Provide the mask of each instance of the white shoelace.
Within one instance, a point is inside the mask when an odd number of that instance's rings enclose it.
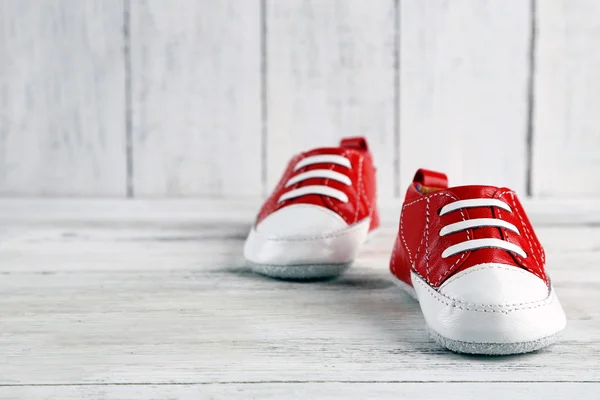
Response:
[[[484,248],[497,248],[509,251],[515,253],[524,258],[528,256],[521,247],[502,239],[492,238],[478,239],[468,240],[449,247],[442,252],[442,258],[446,258],[462,252]],[[481,227],[497,227],[504,228],[520,235],[518,228],[512,224],[504,220],[493,218],[481,218],[462,221],[445,226],[440,230],[439,235],[444,236],[469,229]],[[493,207],[500,208],[508,212],[513,212],[509,205],[502,201],[497,199],[482,198],[480,199],[473,199],[456,201],[445,206],[441,209],[439,215],[441,216],[460,209],[476,207]]]
[[[316,194],[331,197],[345,203],[349,201],[348,196],[343,192],[337,189],[323,185],[310,185],[291,190],[281,195],[277,202],[279,202],[311,194]],[[285,187],[289,187],[300,182],[313,178],[323,178],[337,181],[348,186],[352,186],[352,181],[348,176],[330,169],[315,169],[295,175],[286,182]],[[309,165],[320,164],[336,164],[351,169],[351,161],[345,157],[338,155],[316,155],[307,157],[299,161],[294,167],[294,172]]]

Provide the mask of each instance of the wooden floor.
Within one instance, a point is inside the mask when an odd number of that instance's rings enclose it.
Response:
[[[483,392],[488,399],[525,397],[531,399],[600,399],[600,206],[592,202],[580,203],[527,202],[526,206],[548,251],[549,269],[568,318],[568,327],[563,340],[551,348],[521,356],[481,357],[458,355],[441,349],[427,337],[418,304],[392,284],[387,266],[398,219],[399,201],[385,207],[383,230],[362,250],[360,258],[347,274],[336,280],[308,283],[293,283],[268,279],[248,272],[240,251],[259,202],[245,201],[206,201],[26,200],[0,200],[0,399],[47,399],[300,398],[424,398],[464,399]]]

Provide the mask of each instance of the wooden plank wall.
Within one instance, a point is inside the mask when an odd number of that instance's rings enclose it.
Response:
[[[400,154],[402,187],[406,187],[411,181],[415,170],[421,166],[448,172],[450,184],[480,184],[507,185],[521,193],[525,193],[527,176],[527,140],[529,53],[531,26],[530,6],[527,1],[519,0],[496,1],[447,0],[401,1],[400,24],[403,28],[400,35]]]
[[[158,196],[205,195],[249,195],[259,193],[262,185],[261,78],[261,39],[260,0],[200,0],[166,2],[162,0],[131,1],[130,15],[132,115],[132,190],[134,194]]]
[[[318,145],[333,145],[344,135],[367,135],[379,167],[381,196],[401,196],[415,169],[422,166],[447,171],[453,184],[484,183],[509,186],[534,197],[600,197],[600,61],[596,45],[600,40],[600,6],[593,0],[485,0],[474,2],[470,0],[250,0],[246,1],[162,0],[0,0],[0,195],[177,197],[182,196],[262,196],[272,188],[291,154]]]
[[[600,3],[596,0],[557,0],[551,1],[537,0],[536,20],[537,38],[535,64],[535,91],[533,120],[535,128],[533,152],[533,196],[587,197],[600,197]]]
[[[123,24],[124,20],[122,0],[44,1],[0,0],[0,192],[9,195],[99,195],[122,196],[126,194],[126,115]]]
[[[299,0],[266,0],[266,64],[267,68],[266,79],[267,184],[269,190],[275,186],[291,154],[308,148],[337,144],[342,136],[367,135],[378,166],[379,192],[385,196],[393,196],[395,189],[395,128],[394,124],[395,74],[395,3],[391,0],[366,1],[362,0],[313,1]]]

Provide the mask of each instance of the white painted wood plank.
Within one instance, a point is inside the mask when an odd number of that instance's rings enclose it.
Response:
[[[529,2],[520,0],[499,1],[443,0],[424,1],[416,0],[400,1],[400,170],[402,190],[410,183],[417,168],[422,167],[444,171],[449,175],[451,185],[466,184],[486,184],[508,186],[524,194],[526,178],[526,148],[528,75],[531,19]]]
[[[214,267],[222,264],[243,265],[242,246],[250,228],[250,221],[223,221],[219,223],[210,220],[203,223],[196,221],[189,223],[175,222],[170,223],[149,221],[96,223],[82,222],[67,222],[44,225],[18,225],[3,223],[0,233],[0,249],[3,253],[5,263],[0,266],[0,272],[8,272],[80,271],[80,259],[87,259],[86,266],[94,270],[117,271],[139,271],[188,270],[196,268],[208,253]],[[535,230],[547,251],[550,266],[557,264],[575,265],[574,256],[579,261],[578,272],[592,268],[600,246],[600,228],[566,228],[548,227]],[[387,268],[389,257],[397,231],[396,224],[385,222],[377,240],[370,243],[361,254],[365,263],[373,262],[376,268]],[[585,282],[586,276],[582,273],[570,278]],[[40,265],[39,258],[44,258],[45,262]]]
[[[1,0],[0,5],[0,194],[60,195],[124,195],[126,190],[125,123],[125,86],[123,46],[123,5],[121,0],[41,1]]]
[[[134,190],[137,195],[162,196],[205,195],[211,196],[260,194],[262,190],[261,175],[262,161],[260,71],[260,0],[239,1],[189,0],[145,0],[131,2],[131,35],[133,110],[133,162]]]
[[[65,198],[47,199],[25,198],[0,198],[0,220],[14,222],[47,224],[72,222],[93,224],[94,226],[110,224],[116,222],[124,226],[142,223],[151,223],[189,225],[214,221],[238,222],[243,221],[250,223],[254,220],[263,200],[259,198],[197,199],[138,199],[125,201],[117,199],[79,199]],[[575,226],[579,225],[600,226],[600,203],[593,199],[578,200],[560,199],[522,199],[523,203],[530,219],[536,226]],[[397,199],[382,198],[379,203],[383,224],[389,224],[392,228],[397,228],[402,202]]]
[[[362,0],[290,1],[266,0],[267,37],[267,167],[269,192],[276,184],[293,154],[316,147],[337,146],[343,136],[367,136],[373,153],[378,171],[378,192],[391,197],[397,182],[394,172],[394,92],[394,0],[375,0],[366,2]]]
[[[366,271],[363,265],[337,281],[306,284],[275,282],[251,274],[244,269],[228,267],[218,271],[191,270],[184,272],[143,273],[87,271],[67,273],[61,272],[3,274],[1,305],[3,309],[0,378],[1,384],[163,383],[361,381],[596,381],[600,375],[597,331],[600,319],[595,304],[600,301],[598,284],[594,274],[587,284],[558,283],[557,289],[569,318],[569,328],[561,342],[543,351],[518,357],[498,358],[473,358],[454,354],[440,348],[428,338],[418,305],[392,284],[385,272]]]
[[[556,1],[537,1],[537,38],[535,66],[535,86],[533,168],[533,183],[534,195],[570,197],[579,196],[600,196],[600,112],[600,54],[598,44],[600,40],[600,3],[594,0]]]
[[[0,321],[0,384],[60,384],[203,383],[317,381],[351,382],[452,381],[597,381],[600,377],[598,330],[600,326],[600,285],[598,244],[588,240],[600,236],[580,227],[570,230],[540,229],[540,236],[587,241],[590,247],[568,252],[556,247],[548,251],[549,268],[569,320],[569,327],[561,343],[532,355],[493,358],[460,356],[440,349],[427,337],[418,305],[392,284],[387,268],[394,230],[388,229],[365,246],[356,265],[339,280],[306,284],[272,280],[252,274],[245,267],[240,253],[248,221],[218,225],[211,223],[180,227],[162,223],[133,226],[114,223],[103,226],[68,223],[51,226],[0,224],[4,228],[0,237],[0,308],[3,312]]]
[[[229,399],[233,398],[282,399],[363,399],[367,398],[382,399],[395,399],[428,400],[439,397],[442,392],[444,400],[461,400],[472,398],[484,397],[489,400],[520,399],[534,399],[561,400],[569,398],[593,400],[599,398],[600,387],[599,383],[466,383],[459,384],[449,383],[359,383],[337,382],[311,382],[307,383],[246,383],[187,385],[129,385],[123,386],[109,385],[87,386],[49,386],[0,387],[0,396],[5,400],[26,400],[42,398],[69,400],[91,398],[99,400],[109,399],[132,400],[167,399]]]

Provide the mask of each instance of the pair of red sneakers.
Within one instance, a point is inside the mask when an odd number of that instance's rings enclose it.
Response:
[[[421,168],[408,189],[399,222],[399,230],[391,257],[390,269],[398,285],[419,301],[431,337],[441,345],[453,351],[477,354],[512,354],[533,351],[553,343],[566,326],[565,316],[545,269],[545,254],[515,193],[510,189],[487,186],[465,186],[449,188],[446,175]],[[375,171],[372,157],[365,138],[342,139],[339,147],[313,149],[295,156],[290,162],[280,182],[262,208],[245,244],[244,255],[254,271],[276,278],[311,279],[335,276],[347,269],[369,235],[380,226],[377,205]]]

